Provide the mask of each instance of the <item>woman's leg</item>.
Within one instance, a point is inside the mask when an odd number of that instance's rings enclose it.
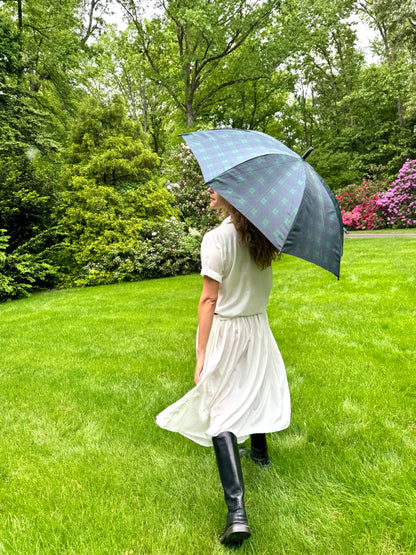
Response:
[[[251,535],[245,510],[244,499],[244,486],[240,460],[236,436],[230,432],[224,432],[212,438],[225,499],[228,509],[226,526],[220,538],[221,543],[229,545],[240,544]]]

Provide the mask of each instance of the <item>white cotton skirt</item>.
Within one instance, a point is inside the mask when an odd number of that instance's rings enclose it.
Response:
[[[290,397],[284,363],[269,326],[267,313],[257,315],[226,318],[215,315],[210,333],[204,366],[199,384],[157,416],[156,423],[162,428],[179,433],[201,445],[212,446],[212,437],[226,431],[233,432],[240,444],[254,433],[269,433],[288,428],[290,421]]]

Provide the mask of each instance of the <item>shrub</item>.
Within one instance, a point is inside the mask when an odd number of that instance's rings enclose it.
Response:
[[[53,225],[51,217],[56,199],[53,192],[54,184],[49,181],[48,176],[44,169],[39,167],[25,156],[18,156],[0,159],[0,228],[7,230],[7,234],[10,236],[8,250],[13,250],[35,236],[41,230],[49,228]]]
[[[37,150],[28,148],[26,152],[2,158],[0,162],[0,250],[2,254],[0,262],[0,301],[27,296],[34,290],[56,285],[59,261],[54,259],[61,246],[62,236],[56,232],[54,214],[58,198],[56,191],[56,167]]]
[[[376,177],[376,173],[380,173],[383,168],[375,167],[366,177],[360,185],[351,184],[338,190],[336,195],[342,214],[344,226],[350,229],[356,229],[369,230],[385,227],[385,219],[378,206],[378,200],[380,192],[386,190],[390,185],[389,180]]]
[[[172,192],[176,200],[176,204],[180,211],[182,220],[188,228],[198,229],[202,233],[218,225],[219,221],[216,211],[209,209],[209,194],[198,164],[189,147],[184,144],[180,144],[173,149],[170,153],[165,170],[165,174],[169,181],[167,185],[167,189]]]
[[[341,211],[344,226],[352,229],[371,230],[381,228],[385,226],[385,220],[379,215],[377,202],[379,197],[375,193],[368,201],[358,205],[353,208],[349,213],[344,210]]]
[[[375,174],[380,172],[377,166],[365,177],[360,185],[350,184],[337,190],[336,195],[340,208],[346,212],[351,212],[357,205],[365,203],[376,194],[386,190],[390,187],[390,180],[376,177]]]
[[[3,300],[11,293],[13,289],[11,283],[11,278],[4,273],[4,268],[6,263],[7,257],[5,252],[7,248],[8,244],[9,236],[5,236],[5,230],[0,229],[0,299]]]
[[[177,213],[170,204],[174,199],[159,181],[151,181],[144,184],[135,189],[124,191],[118,191],[112,187],[97,185],[92,181],[82,177],[74,176],[71,182],[71,188],[64,192],[61,207],[60,227],[67,236],[66,242],[72,253],[72,267],[68,268],[70,275],[63,279],[69,285],[73,276],[78,274],[80,268],[95,264],[111,252],[128,252],[134,247],[144,225],[150,221],[163,221]]]
[[[48,257],[46,250],[40,250],[38,253],[30,244],[23,245],[8,255],[6,251],[8,244],[8,236],[4,235],[4,230],[0,230],[2,234],[0,237],[0,302],[21,297],[28,296],[33,290],[53,286],[56,282],[56,278],[58,269]]]
[[[147,147],[147,137],[143,134],[140,124],[129,120],[122,100],[117,98],[107,105],[90,99],[82,108],[79,120],[74,123],[70,135],[70,144],[64,154],[66,163],[62,176],[63,191],[59,217],[59,223],[66,236],[71,259],[63,279],[64,284],[109,283],[139,275],[137,265],[131,268],[131,256],[138,251],[142,230],[151,223],[162,222],[180,213],[172,205],[175,199],[158,175],[159,157]]]
[[[118,244],[108,245],[107,251],[95,261],[84,266],[75,280],[76,285],[91,285],[106,284],[124,281],[158,278],[190,273],[199,270],[201,234],[196,230],[190,230],[186,233],[184,224],[172,217],[162,222],[145,223],[135,244]]]
[[[385,192],[381,194],[377,202],[379,208],[386,219],[388,225],[397,228],[403,228],[416,227],[416,160],[412,160],[408,159],[402,167],[399,173],[397,180],[393,182],[391,188]]]

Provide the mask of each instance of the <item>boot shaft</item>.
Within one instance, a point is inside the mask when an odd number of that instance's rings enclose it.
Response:
[[[267,466],[271,465],[271,463],[268,454],[266,435],[263,433],[258,434],[253,434],[250,436],[251,440],[251,452],[250,454],[253,461],[262,466]]]
[[[212,438],[225,499],[228,508],[227,521],[226,526],[220,538],[221,543],[228,545],[241,545],[242,541],[250,537],[251,533],[248,525],[244,502],[244,486],[239,453],[236,436],[230,432],[225,432]]]
[[[224,432],[221,434],[212,438],[217,461],[218,468],[224,492],[225,499],[229,512],[235,512],[237,509],[244,508],[244,485],[240,459],[236,436],[230,432]]]

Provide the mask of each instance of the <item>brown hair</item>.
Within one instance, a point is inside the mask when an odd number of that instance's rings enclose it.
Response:
[[[226,201],[226,211],[230,216],[233,223],[237,230],[240,243],[248,246],[250,254],[255,263],[262,269],[264,269],[271,265],[273,260],[280,258],[280,254],[278,250],[260,230],[256,227],[242,214],[239,211]]]

